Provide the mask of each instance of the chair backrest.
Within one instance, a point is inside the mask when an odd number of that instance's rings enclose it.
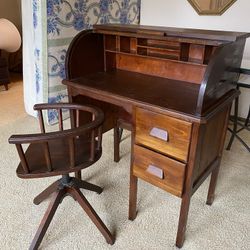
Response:
[[[104,120],[104,115],[102,111],[96,107],[79,105],[77,104],[59,103],[61,104],[36,104],[33,109],[38,111],[38,115],[41,133],[37,134],[17,135],[12,135],[9,139],[9,143],[15,144],[21,161],[22,170],[24,175],[32,174],[33,167],[28,163],[33,153],[37,155],[41,148],[43,152],[39,152],[44,155],[46,166],[46,175],[49,176],[61,174],[65,174],[68,172],[78,171],[85,166],[82,162],[77,162],[76,155],[78,141],[83,141],[89,148],[89,154],[88,159],[84,158],[86,160],[90,163],[96,161],[96,153],[101,152],[102,146],[102,124]],[[55,157],[51,154],[57,149],[53,148],[56,142],[63,142],[60,144],[67,148],[69,157],[69,165],[58,169],[58,166],[53,165]],[[51,109],[57,110],[59,123],[58,131],[54,132],[46,132],[43,116],[43,110],[48,110]],[[80,126],[79,123],[79,118],[80,112],[87,112],[92,114],[92,121]],[[71,114],[71,128],[64,130],[63,111],[67,110],[69,110]],[[23,149],[22,144],[30,144],[25,154]],[[43,172],[36,169],[36,173],[41,173]],[[65,155],[65,150],[60,153]],[[56,154],[58,154],[59,147]],[[39,148],[36,146],[39,145]]]

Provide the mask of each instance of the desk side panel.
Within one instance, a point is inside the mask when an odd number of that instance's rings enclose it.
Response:
[[[238,80],[239,76],[239,71],[242,59],[245,43],[245,39],[241,39],[236,42],[234,42],[224,45],[222,45],[216,50],[212,59],[209,63],[207,68],[201,85],[197,106],[197,115],[204,115],[213,107],[231,90],[236,88],[236,84]]]
[[[202,124],[200,129],[199,144],[199,152],[197,153],[196,164],[194,175],[194,184],[197,184],[209,170],[210,166],[211,167],[215,161],[216,162],[220,163],[221,158],[224,145],[226,130],[228,122],[228,114],[231,106],[229,103],[225,108],[208,120],[206,124]]]

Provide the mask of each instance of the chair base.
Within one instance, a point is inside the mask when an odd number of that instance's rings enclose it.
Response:
[[[64,198],[65,196],[69,195],[73,197],[77,201],[93,222],[102,234],[106,240],[108,244],[114,244],[115,240],[114,236],[113,236],[92,207],[87,200],[80,190],[82,188],[92,191],[96,192],[99,194],[104,190],[100,187],[92,184],[78,179],[73,177],[69,177],[69,175],[65,175],[59,180],[55,182],[47,188],[34,199],[34,203],[37,205],[39,204],[49,196],[52,195],[52,198],[48,208],[41,222],[34,238],[29,249],[38,249],[39,246],[44,236],[55,213],[57,208]]]

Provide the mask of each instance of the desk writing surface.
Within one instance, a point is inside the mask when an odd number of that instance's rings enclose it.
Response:
[[[104,95],[111,95],[118,96],[126,101],[127,100],[137,103],[142,103],[151,105],[191,115],[195,115],[196,108],[200,85],[181,81],[146,75],[122,70],[116,70],[108,72],[100,72],[86,75],[82,77],[63,82],[77,88],[85,89],[89,91],[97,90]]]

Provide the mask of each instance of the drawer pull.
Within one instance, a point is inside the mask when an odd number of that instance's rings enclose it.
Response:
[[[150,132],[150,136],[152,136],[165,141],[168,141],[168,132],[164,130],[154,127],[155,128],[152,128]]]
[[[163,170],[153,165],[149,165],[146,171],[151,174],[161,179],[164,179],[164,174]]]

